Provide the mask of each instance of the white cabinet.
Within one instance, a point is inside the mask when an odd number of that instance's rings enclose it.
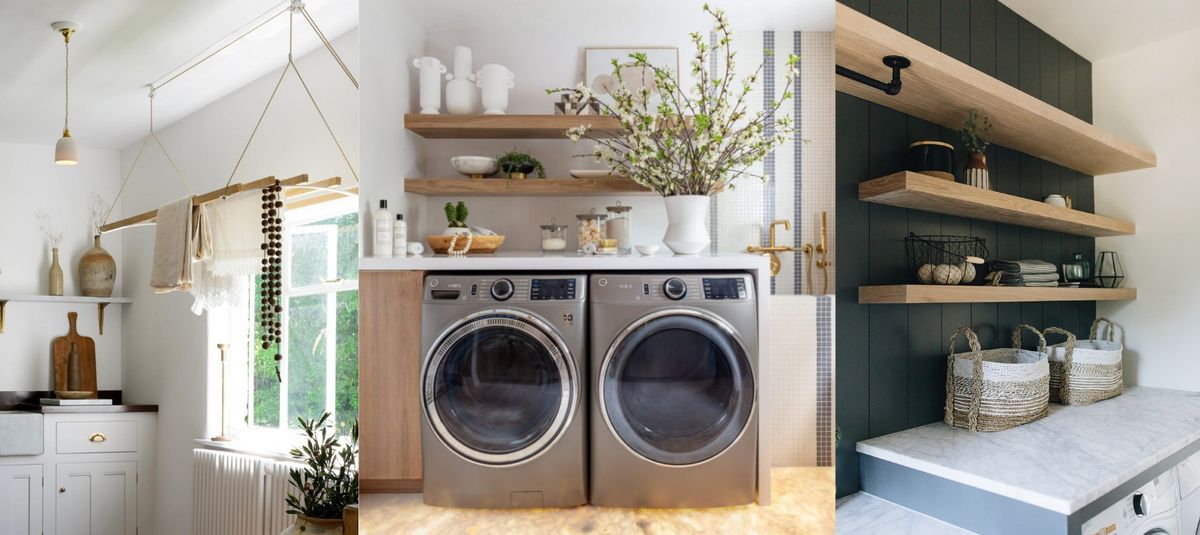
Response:
[[[137,462],[80,462],[76,463],[60,463],[56,465],[56,485],[55,514],[58,535],[133,535],[137,534],[138,476]]]
[[[0,533],[15,535],[41,535],[43,530],[43,466],[34,464],[28,465],[16,465],[0,466]]]

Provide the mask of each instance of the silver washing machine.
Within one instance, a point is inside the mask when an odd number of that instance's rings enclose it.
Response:
[[[591,413],[591,503],[601,506],[632,507],[706,507],[752,503],[755,497],[757,456],[758,336],[757,302],[753,277],[745,273],[707,274],[593,274],[590,281]]]
[[[500,508],[576,506],[586,504],[586,392],[582,378],[586,376],[586,275],[428,275],[424,284],[421,381],[422,401],[422,456],[425,504],[442,506]]]
[[[1179,535],[1179,481],[1175,467],[1171,469],[1145,484],[1130,495],[1084,523],[1081,530],[1082,534],[1149,535]]]
[[[1200,535],[1200,452],[1192,455],[1178,466],[1179,491],[1180,497],[1179,513],[1182,535]]]

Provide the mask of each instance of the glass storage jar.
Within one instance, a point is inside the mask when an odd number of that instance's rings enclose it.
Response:
[[[596,254],[601,245],[600,240],[606,239],[605,228],[604,222],[607,217],[606,214],[598,214],[594,208],[587,214],[581,214],[577,215],[578,227],[578,243],[577,252],[581,254]]]
[[[606,206],[607,218],[605,225],[606,235],[607,239],[615,239],[617,242],[616,248],[620,254],[629,254],[632,248],[631,231],[631,213],[632,207],[623,205],[618,201],[615,206]]]
[[[567,225],[558,224],[553,218],[550,224],[540,225],[541,231],[541,250],[544,252],[563,252],[566,248],[565,232]]]

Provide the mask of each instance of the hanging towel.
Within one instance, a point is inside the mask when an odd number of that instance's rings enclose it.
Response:
[[[261,193],[257,190],[241,193],[209,205],[208,218],[212,242],[212,273],[217,274],[240,275],[252,275],[260,270],[264,252],[262,248],[263,238],[261,227]]]
[[[191,226],[192,222],[192,197],[188,196],[162,206],[157,210],[155,242],[150,284],[153,291],[157,293],[165,293],[189,289],[191,282],[191,264],[193,255]]]

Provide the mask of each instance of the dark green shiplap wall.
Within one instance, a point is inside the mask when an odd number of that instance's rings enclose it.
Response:
[[[944,397],[945,362],[950,332],[960,325],[972,325],[985,348],[1006,344],[1013,326],[1024,321],[1039,327],[1057,325],[1084,335],[1095,315],[1095,303],[967,304],[931,305],[858,305],[857,293],[859,285],[909,283],[903,239],[910,231],[920,234],[952,234],[985,237],[992,259],[1041,258],[1059,264],[1078,251],[1094,259],[1095,239],[860,202],[857,196],[857,183],[904,169],[907,144],[919,139],[938,139],[955,144],[961,175],[962,145],[954,131],[839,92],[837,96],[837,230],[838,234],[836,412],[842,434],[836,453],[838,497],[859,491],[859,461],[854,447],[858,441],[942,420]],[[996,0],[843,0],[845,4],[893,28],[1086,121],[1091,121],[1091,64]],[[1093,177],[1002,147],[993,147],[987,151],[991,178],[998,191],[1039,200],[1051,192],[1071,195],[1078,209],[1093,211]]]

